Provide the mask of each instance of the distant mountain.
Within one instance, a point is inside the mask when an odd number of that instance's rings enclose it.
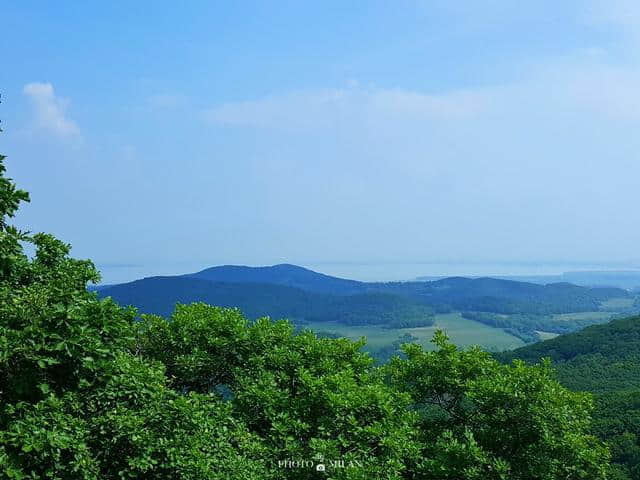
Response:
[[[540,284],[563,283],[570,283],[578,286],[595,287],[609,287],[620,288],[628,290],[640,290],[640,270],[630,270],[624,271],[570,271],[555,275],[496,275],[491,278]],[[442,279],[447,277],[439,276],[422,276],[415,279],[418,281],[433,281]],[[472,276],[468,278],[482,278],[478,276]]]
[[[363,292],[366,288],[366,284],[353,280],[339,278],[315,272],[299,266],[288,264],[281,264],[272,266],[255,267],[228,265],[212,267],[187,276],[215,282],[242,283],[254,283],[280,285],[298,288],[309,292],[328,293],[339,295],[349,295]]]
[[[591,392],[595,393],[594,433],[610,443],[614,461],[619,464],[620,473],[615,479],[631,479],[636,480],[640,478],[640,316],[610,321],[606,324],[588,327],[580,331],[497,355],[502,361],[510,361],[517,358],[532,363],[543,357],[552,358],[561,383],[574,390]]]
[[[622,288],[631,290],[640,288],[640,271],[636,270],[632,271],[587,271],[565,272],[562,276],[564,281],[570,282],[578,285],[595,286],[609,286]]]
[[[350,325],[382,324],[390,326],[424,326],[433,324],[433,311],[415,300],[402,296],[379,292],[374,292],[351,295],[335,295],[305,291],[298,288],[274,284],[217,282],[189,276],[171,276],[167,277],[151,277],[124,284],[107,287],[97,292],[100,297],[111,297],[122,305],[134,305],[140,312],[169,316],[177,303],[203,302],[218,306],[240,308],[249,319],[268,316],[275,319],[287,318],[299,324],[307,322],[335,321]]]
[[[564,283],[543,285],[488,278],[473,279],[454,277],[431,282],[410,282],[370,283],[338,278],[322,274],[294,265],[283,264],[269,267],[221,266],[182,276],[152,277],[124,284],[105,286],[96,291],[100,297],[111,296],[121,304],[136,306],[141,312],[169,315],[177,302],[188,303],[199,301],[221,306],[238,307],[250,318],[269,316],[276,318],[288,318],[298,323],[332,320],[351,325],[380,324],[391,326],[423,326],[433,324],[433,313],[464,312],[465,317],[509,332],[528,342],[538,340],[538,331],[561,333],[574,330],[588,324],[606,321],[608,314],[588,319],[556,320],[552,315],[567,313],[598,311],[602,303],[610,299],[629,296],[628,292],[618,289],[593,289]]]

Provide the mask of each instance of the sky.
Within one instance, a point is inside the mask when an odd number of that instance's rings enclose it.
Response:
[[[219,264],[394,265],[439,264],[596,264],[622,268],[640,265],[640,133],[640,3],[631,0],[533,1],[462,1],[182,2],[40,2],[6,1],[2,8],[0,90],[2,94],[0,150],[5,156],[9,175],[31,193],[32,202],[23,208],[15,222],[28,230],[50,232],[73,245],[73,256],[94,259],[109,281],[156,271]]]

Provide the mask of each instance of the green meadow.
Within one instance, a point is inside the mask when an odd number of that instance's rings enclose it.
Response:
[[[500,329],[494,328],[473,320],[465,319],[459,313],[437,314],[434,326],[425,327],[398,329],[389,329],[378,326],[348,326],[333,322],[317,322],[305,324],[304,327],[315,331],[332,333],[356,340],[364,336],[367,342],[365,349],[369,351],[375,351],[389,346],[401,336],[406,333],[418,338],[417,342],[427,349],[434,349],[431,340],[436,330],[441,329],[448,335],[452,342],[461,347],[476,345],[490,351],[501,351],[516,348],[525,345],[522,340]]]
[[[553,317],[554,320],[567,321],[588,320],[596,322],[605,322],[609,320],[613,312],[603,311],[593,311],[591,312],[580,312],[561,314],[554,314]]]
[[[634,298],[612,298],[601,303],[600,308],[604,310],[609,311],[624,310],[633,307],[636,299]]]
[[[536,331],[541,341],[552,339],[558,336],[559,336],[559,334],[551,332],[540,331],[536,330]]]

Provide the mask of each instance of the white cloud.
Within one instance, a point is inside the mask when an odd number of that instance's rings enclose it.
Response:
[[[78,139],[80,135],[79,129],[76,123],[67,117],[66,112],[68,101],[56,96],[53,86],[49,83],[43,83],[35,82],[24,85],[23,93],[29,97],[33,104],[35,117],[36,126],[57,136],[63,138],[71,139],[73,138]]]
[[[188,98],[186,95],[179,93],[165,93],[153,95],[148,98],[148,104],[151,108],[164,109],[170,109],[183,107],[188,104]]]
[[[347,121],[367,123],[376,120],[383,120],[389,123],[406,120],[421,121],[427,120],[472,118],[477,116],[491,107],[493,92],[489,90],[483,91],[459,91],[438,95],[400,89],[368,89],[350,88],[292,92],[256,100],[224,104],[210,109],[206,113],[206,118],[214,124],[230,126],[246,126],[276,129],[290,129],[299,130],[325,128]]]
[[[631,230],[626,219],[631,217],[634,187],[640,172],[637,153],[640,141],[635,133],[640,117],[640,69],[610,66],[595,54],[537,64],[512,83],[433,93],[411,89],[363,87],[292,92],[217,106],[206,112],[212,126],[237,129],[229,138],[249,138],[254,154],[249,163],[253,176],[264,180],[273,219],[310,217],[328,225],[327,232],[362,232],[362,238],[379,238],[367,255],[393,247],[396,226],[402,233],[407,258],[429,258],[454,252],[468,259],[511,252],[514,258],[538,255],[546,248],[549,259],[574,251],[576,259],[597,255],[596,243],[605,244],[604,230],[634,231],[628,238],[640,239],[638,229]],[[579,252],[580,239],[589,235],[592,241]],[[239,159],[246,155],[244,145],[234,144]],[[297,238],[301,245],[313,240]],[[546,237],[540,232],[558,232]],[[361,254],[354,246],[353,257]],[[240,129],[251,129],[247,136]]]
[[[260,99],[224,104],[208,109],[206,119],[214,125],[296,131],[331,129],[350,130],[376,129],[386,131],[431,127],[439,129],[447,127],[457,130],[463,123],[484,130],[489,126],[504,127],[503,133],[513,129],[514,123],[525,117],[550,118],[580,113],[586,121],[602,122],[606,118],[616,118],[621,120],[640,119],[640,71],[632,68],[613,67],[597,63],[592,62],[571,65],[563,63],[541,65],[533,69],[520,81],[509,84],[458,90],[435,94],[405,89],[368,89],[360,88],[300,91],[274,95]]]

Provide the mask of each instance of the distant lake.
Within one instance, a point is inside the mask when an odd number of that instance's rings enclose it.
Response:
[[[323,263],[312,265],[302,265],[313,270],[330,275],[365,281],[397,281],[414,280],[418,277],[484,276],[523,276],[556,275],[569,271],[618,270],[624,268],[633,268],[628,264],[569,263],[484,263],[466,262],[462,263],[450,262],[424,262],[406,263]]]
[[[286,263],[293,263],[327,275],[364,281],[399,281],[414,280],[418,277],[427,276],[441,277],[452,276],[516,276],[557,275],[569,271],[637,269],[638,265],[624,263],[567,263],[529,262],[525,263],[507,262],[503,263],[461,262],[382,262],[378,263],[340,262],[330,262],[310,263],[290,261]],[[127,282],[145,277],[163,275],[177,275],[199,271],[205,268],[230,262],[214,262],[201,261],[197,262],[178,262],[159,264],[96,264],[102,275],[104,284]],[[246,263],[253,267],[258,265]]]

